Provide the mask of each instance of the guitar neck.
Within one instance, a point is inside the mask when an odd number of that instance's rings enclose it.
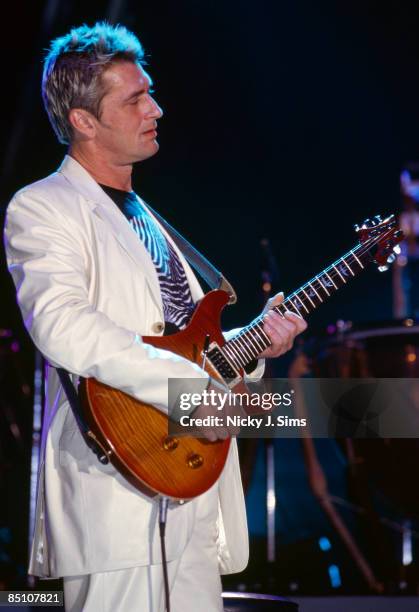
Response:
[[[376,245],[373,239],[369,245],[359,244],[339,259],[334,262],[290,295],[279,305],[272,309],[283,316],[286,311],[290,311],[304,317],[313,311],[339,289],[345,285],[362,271],[371,258],[370,251]],[[236,336],[224,344],[223,350],[238,368],[244,368],[262,352],[271,345],[270,340],[263,328],[263,315],[260,315],[246,327],[241,330]]]

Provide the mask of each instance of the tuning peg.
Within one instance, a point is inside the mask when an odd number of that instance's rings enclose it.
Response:
[[[367,229],[372,228],[378,225],[381,221],[380,217],[381,216],[377,215],[372,219],[366,219],[363,224],[363,229]]]
[[[401,249],[400,245],[397,245],[393,247],[393,250],[396,255],[399,255],[401,253]]]
[[[382,265],[378,267],[379,272],[384,272],[388,270],[389,266],[387,265]]]
[[[394,262],[396,258],[396,256],[393,252],[387,259],[387,263],[390,264]]]

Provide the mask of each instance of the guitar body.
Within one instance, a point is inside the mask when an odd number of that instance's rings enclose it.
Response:
[[[111,463],[138,489],[149,496],[160,494],[175,499],[187,500],[202,494],[214,484],[222,472],[230,446],[230,440],[211,442],[204,439],[190,437],[168,438],[168,417],[152,406],[141,402],[133,397],[90,378],[81,380],[79,389],[84,416],[90,427],[93,439],[101,447]],[[220,289],[207,294],[198,305],[187,328],[170,336],[143,337],[143,341],[159,348],[168,350],[202,365],[202,352],[207,334],[222,347],[224,340],[220,327],[221,313],[229,298],[228,294]],[[212,377],[220,378],[218,372],[207,362],[207,370]]]

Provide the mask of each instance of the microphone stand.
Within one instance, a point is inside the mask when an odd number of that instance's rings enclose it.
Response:
[[[267,538],[267,545],[266,552],[268,565],[276,562],[276,520],[275,516],[276,508],[275,462],[275,453],[274,440],[271,438],[264,438],[265,452],[266,478],[266,516]],[[264,237],[261,241],[262,258],[261,273],[263,303],[265,306],[271,295],[273,281],[278,279],[278,268],[270,246],[269,240]],[[268,379],[272,378],[272,364],[268,361],[265,367],[265,375]]]

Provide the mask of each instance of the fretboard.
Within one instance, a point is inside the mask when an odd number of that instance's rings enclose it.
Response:
[[[282,315],[288,310],[305,318],[333,294],[361,272],[371,258],[370,251],[374,245],[375,241],[371,241],[370,245],[363,245],[359,244],[285,299],[280,305],[274,307],[273,310]],[[236,367],[243,368],[256,358],[262,352],[271,345],[270,340],[263,328],[263,315],[262,314],[233,338],[224,344],[223,351]]]

